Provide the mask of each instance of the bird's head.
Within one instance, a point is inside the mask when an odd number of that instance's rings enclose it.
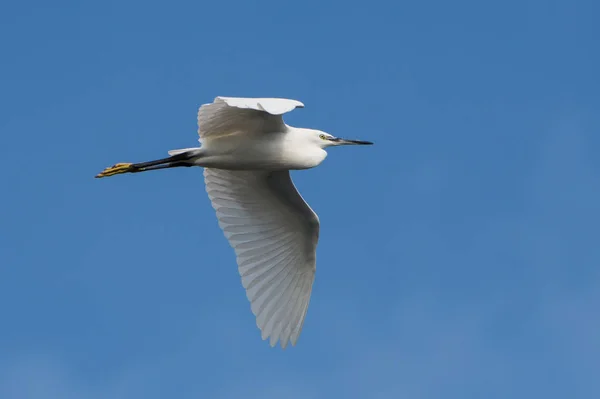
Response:
[[[311,133],[313,140],[322,148],[334,146],[349,145],[372,145],[373,143],[369,141],[355,140],[339,138],[325,132],[317,130],[313,130]]]

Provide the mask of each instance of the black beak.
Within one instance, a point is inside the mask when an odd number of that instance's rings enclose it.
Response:
[[[355,140],[337,138],[332,141],[335,141],[342,145],[373,145],[374,143],[369,141]]]

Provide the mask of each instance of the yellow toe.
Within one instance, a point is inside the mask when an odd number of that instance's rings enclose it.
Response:
[[[131,163],[118,163],[114,165],[103,170],[103,171],[94,177],[99,178],[111,176],[124,173],[131,172],[133,168]]]

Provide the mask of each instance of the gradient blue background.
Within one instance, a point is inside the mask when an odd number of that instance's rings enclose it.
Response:
[[[97,1],[5,1],[0,8],[0,126],[2,153],[0,209],[0,399],[227,398],[600,398],[600,204],[600,98],[599,3],[595,1],[544,1],[301,2]],[[92,176],[111,163],[162,158],[168,149],[196,146],[196,110],[217,95],[287,97],[302,100],[307,107],[286,116],[291,125],[319,128],[336,135],[376,141],[376,146],[333,149],[320,168],[292,174],[297,186],[322,219],[316,281],[307,318],[298,346],[283,351],[262,341],[237,273],[234,255],[220,231],[204,190],[201,169],[174,170],[96,180]]]

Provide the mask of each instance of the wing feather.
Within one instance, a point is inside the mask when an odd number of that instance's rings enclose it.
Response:
[[[198,133],[200,137],[200,142],[214,138],[242,133],[251,134],[284,131],[286,127],[283,121],[282,115],[295,109],[305,107],[302,103],[296,100],[277,98],[250,98],[216,97],[212,103],[203,104],[199,109],[197,117],[198,121]]]
[[[295,188],[288,172],[232,171],[205,168],[204,173],[207,191],[221,228],[235,252],[240,276],[263,340],[269,338],[272,347],[279,341],[283,349],[290,342],[295,345],[303,325],[311,294],[316,268],[316,248],[319,232],[319,221],[317,216],[302,198]]]

